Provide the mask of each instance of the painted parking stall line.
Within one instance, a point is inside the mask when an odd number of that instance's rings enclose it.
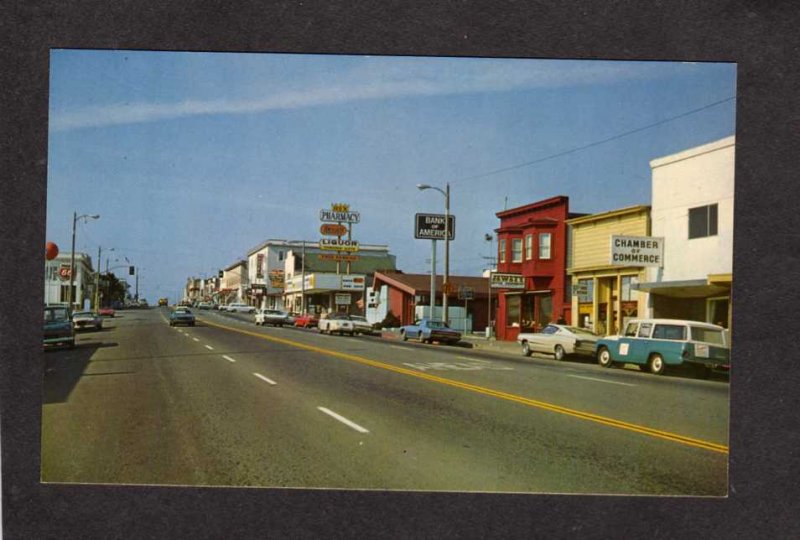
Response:
[[[324,407],[318,406],[317,409],[329,416],[344,424],[353,429],[361,433],[369,433],[369,430],[336,413],[333,411]]]
[[[253,373],[254,376],[266,382],[271,385],[277,385],[277,382],[274,381],[258,373]]]

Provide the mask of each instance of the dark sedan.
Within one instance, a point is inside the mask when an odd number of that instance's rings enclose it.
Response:
[[[46,306],[44,309],[44,336],[43,343],[45,347],[50,346],[54,346],[65,345],[70,348],[75,347],[75,336],[73,323],[69,315],[69,311],[66,306]]]

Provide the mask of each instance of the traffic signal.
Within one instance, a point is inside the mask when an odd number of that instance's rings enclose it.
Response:
[[[135,267],[133,266],[129,266],[129,275],[134,275],[135,273]]]

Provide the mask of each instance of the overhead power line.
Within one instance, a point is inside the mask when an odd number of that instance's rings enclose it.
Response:
[[[526,167],[600,145],[668,123],[736,99],[735,95],[683,113],[645,126],[621,133],[604,139],[553,154],[531,161],[514,165],[473,176],[463,177],[452,181],[452,183],[483,178],[494,175]]]

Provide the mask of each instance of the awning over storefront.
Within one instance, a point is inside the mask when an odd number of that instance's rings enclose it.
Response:
[[[700,298],[718,295],[730,294],[730,281],[724,282],[712,281],[710,275],[708,279],[682,280],[678,281],[646,282],[631,285],[632,289],[660,295],[681,298]]]
[[[552,293],[552,289],[543,289],[541,290],[521,290],[507,291],[503,292],[504,296],[525,295],[543,295]]]

